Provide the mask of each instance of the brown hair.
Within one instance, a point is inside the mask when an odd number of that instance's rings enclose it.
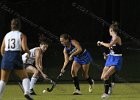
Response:
[[[112,23],[109,28],[112,28],[114,32],[119,33],[119,26],[118,22],[112,22]]]
[[[60,38],[68,39],[70,41],[71,40],[71,36],[68,34],[64,34],[60,35]]]
[[[15,18],[11,20],[11,30],[20,30],[21,26],[21,23],[19,19],[17,18]]]
[[[52,41],[46,38],[48,37],[44,36],[46,35],[42,33],[40,34],[39,35],[39,43],[43,45],[43,44],[47,44],[47,45]]]

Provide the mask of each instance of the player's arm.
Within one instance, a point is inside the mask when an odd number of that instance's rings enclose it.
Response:
[[[24,53],[22,56],[22,59],[23,63],[27,63],[27,61],[29,58],[28,53]]]
[[[74,45],[76,49],[76,51],[71,54],[69,58],[74,58],[72,57],[82,52],[82,48],[79,43],[78,41],[74,40],[72,40],[72,45]]]
[[[64,71],[66,67],[69,62],[69,57],[65,48],[64,48],[63,52],[64,56],[64,63],[62,69],[61,68],[61,73],[64,73]]]
[[[28,53],[30,56],[30,52],[27,45],[27,39],[25,35],[23,33],[21,36],[21,43],[23,51]]]
[[[47,75],[43,73],[42,68],[43,70],[42,63],[42,57],[41,50],[40,49],[36,49],[35,52],[35,65],[37,69],[41,74],[44,78],[47,78]]]
[[[4,51],[5,48],[5,39],[4,37],[1,47],[1,54],[3,57],[5,50]]]
[[[108,53],[107,55],[104,51],[103,56],[105,61],[108,57]]]
[[[108,48],[112,47],[113,45],[117,43],[118,39],[118,37],[116,36],[114,37],[113,37],[111,42],[109,43],[99,42],[99,44]]]
[[[40,69],[43,70],[42,58],[42,54],[41,56],[39,64],[40,64]]]

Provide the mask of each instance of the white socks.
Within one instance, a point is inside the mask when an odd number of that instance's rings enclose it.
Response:
[[[24,94],[29,94],[29,93],[30,89],[29,91],[30,84],[30,80],[28,78],[24,78],[22,81],[22,83],[24,90]]]
[[[3,80],[0,80],[0,99],[1,99],[5,88],[6,84]]]
[[[32,77],[30,83],[30,89],[33,89],[35,85],[36,81],[37,83],[38,77]]]
[[[30,80],[28,78],[24,78],[22,81],[23,88],[24,90],[24,94],[29,94]],[[1,99],[5,88],[6,84],[3,80],[0,80],[0,99]]]

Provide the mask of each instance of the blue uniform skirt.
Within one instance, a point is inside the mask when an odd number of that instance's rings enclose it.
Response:
[[[23,64],[22,60],[21,53],[20,51],[6,51],[2,59],[1,65],[1,69],[8,70],[19,69],[23,69]]]
[[[119,71],[121,70],[122,64],[122,59],[123,61],[122,56],[117,56],[109,55],[106,61],[105,65],[106,67],[115,66],[115,69]]]
[[[84,64],[89,64],[90,63],[92,59],[91,56],[88,51],[85,50],[81,55],[74,57],[74,61],[78,63],[83,65]]]

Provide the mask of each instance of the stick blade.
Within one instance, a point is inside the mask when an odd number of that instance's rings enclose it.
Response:
[[[54,83],[51,88],[47,88],[48,93],[49,92],[53,92],[51,91],[56,87],[56,83]]]

